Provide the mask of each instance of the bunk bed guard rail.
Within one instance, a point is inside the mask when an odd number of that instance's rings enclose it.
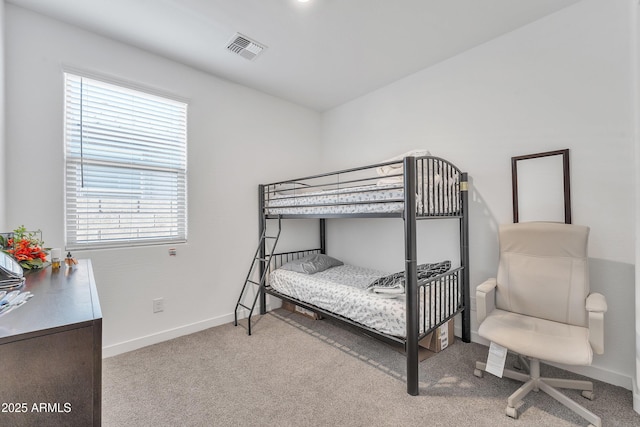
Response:
[[[463,186],[463,174],[458,168],[446,160],[438,157],[426,156],[424,157],[408,157],[403,161],[382,163],[263,185],[261,205],[266,216],[301,217],[402,217],[405,209],[405,189],[408,183],[404,174],[405,164],[408,160],[415,165],[415,171],[410,180],[415,184],[414,189],[416,194],[415,211],[418,218],[460,217],[463,213],[460,192]]]

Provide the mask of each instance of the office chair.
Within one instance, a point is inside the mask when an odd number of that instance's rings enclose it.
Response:
[[[540,360],[569,365],[591,365],[593,353],[602,354],[604,350],[604,314],[607,310],[606,298],[601,294],[589,292],[587,247],[589,228],[584,226],[547,222],[531,222],[502,225],[499,230],[500,259],[496,278],[488,279],[476,289],[477,314],[480,336],[519,355],[517,365],[522,365],[524,372],[505,369],[502,375],[525,383],[508,398],[506,414],[514,419],[518,417],[516,405],[531,391],[543,391],[597,427],[601,427],[601,419],[560,392],[555,388],[582,389],[582,396],[590,400],[594,399],[593,382],[540,377]],[[486,368],[486,363],[476,362],[475,376],[482,377]]]

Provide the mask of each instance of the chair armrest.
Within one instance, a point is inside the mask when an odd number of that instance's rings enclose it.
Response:
[[[606,313],[607,309],[608,309],[605,297],[599,293],[592,293],[587,296],[586,302],[586,310],[589,312],[593,312]]]
[[[476,288],[476,300],[477,318],[479,325],[483,322],[487,315],[495,309],[495,289],[497,285],[497,282],[495,278],[490,278]]]
[[[589,340],[594,352],[597,354],[604,354],[604,314],[607,310],[607,305],[605,297],[601,294],[597,293],[591,293],[586,300],[586,308],[589,318]]]

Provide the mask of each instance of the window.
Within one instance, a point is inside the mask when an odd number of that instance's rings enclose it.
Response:
[[[187,239],[186,164],[186,124],[187,104],[72,74],[65,73],[65,196],[66,248],[71,249],[82,249],[183,242]]]

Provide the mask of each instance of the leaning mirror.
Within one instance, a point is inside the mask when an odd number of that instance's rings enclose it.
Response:
[[[547,221],[571,223],[570,177],[569,172],[569,149],[560,150],[512,157],[513,223],[529,221]]]

